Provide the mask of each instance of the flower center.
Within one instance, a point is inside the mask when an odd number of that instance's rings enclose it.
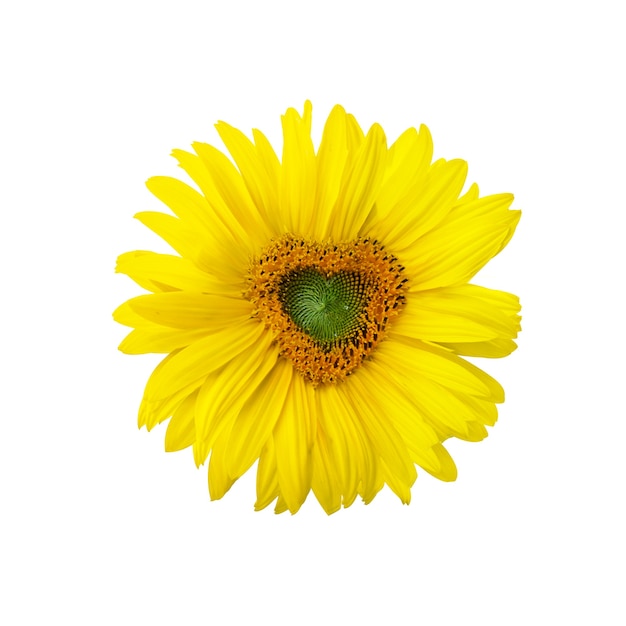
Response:
[[[339,382],[355,371],[383,339],[391,322],[400,312],[404,303],[407,279],[403,277],[403,268],[395,257],[386,252],[378,242],[365,238],[339,244],[314,242],[286,235],[271,243],[261,256],[250,265],[250,285],[247,296],[255,306],[255,314],[275,336],[282,356],[292,361],[293,366],[313,385]]]
[[[315,268],[304,268],[287,273],[280,282],[279,291],[279,299],[285,312],[297,327],[309,335],[321,345],[329,346],[351,336],[359,327],[359,319],[364,309],[367,284],[358,272],[342,272],[326,277]]]

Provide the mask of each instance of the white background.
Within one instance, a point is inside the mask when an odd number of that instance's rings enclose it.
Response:
[[[624,624],[624,605],[624,277],[624,30],[618,2],[223,2],[6,2],[0,13],[1,90],[0,108],[3,399],[1,441],[0,622],[7,624],[482,624]],[[449,443],[461,474],[455,484],[443,484],[421,473],[407,508],[385,489],[369,507],[359,503],[328,518],[311,496],[297,516],[253,513],[254,477],[250,472],[221,502],[209,502],[205,469],[196,470],[189,452],[163,453],[164,426],[149,433],[136,430],[136,408],[156,357],[127,357],[115,350],[125,331],[111,321],[111,310],[139,290],[126,278],[112,273],[116,254],[133,249],[165,250],[164,244],[131,217],[136,211],[161,209],[142,184],[152,174],[180,175],[168,152],[196,141],[219,142],[212,125],[221,118],[248,132],[255,125],[280,145],[279,115],[289,106],[301,107],[307,97],[313,101],[316,138],[333,103],[342,103],[366,127],[380,121],[391,141],[406,127],[427,123],[434,137],[436,156],[465,158],[483,193],[513,191],[524,216],[510,246],[481,273],[477,282],[519,293],[525,309],[520,349],[508,359],[481,364],[504,384],[508,399],[489,438],[480,444]]]

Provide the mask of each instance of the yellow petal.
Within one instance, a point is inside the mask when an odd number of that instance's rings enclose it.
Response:
[[[113,313],[113,319],[117,322],[123,325],[135,328],[145,328],[153,330],[157,330],[159,327],[151,322],[150,322],[135,312],[129,304],[128,300],[118,307]]]
[[[394,325],[394,332],[428,342],[481,342],[496,339],[510,339],[516,337],[520,328],[519,319],[519,301],[517,297],[507,293],[471,285],[464,285],[421,292],[409,298],[405,309]]]
[[[399,368],[406,373],[406,379],[410,380],[413,375],[420,375],[454,391],[499,403],[504,401],[504,392],[498,382],[481,370],[441,348],[401,336],[390,332],[389,339],[380,345],[376,353],[376,358],[388,366]]]
[[[198,150],[202,151],[205,144],[194,144],[193,147],[196,153],[178,149],[172,151],[172,156],[177,159],[181,168],[185,170],[198,187],[205,199],[205,205],[209,206],[207,213],[212,225],[226,231],[234,241],[242,240],[247,241],[245,237],[245,227],[224,200],[216,186],[209,164],[198,154]],[[218,152],[214,147],[213,151]]]
[[[352,504],[360,489],[366,500],[371,500],[384,484],[379,479],[378,461],[372,445],[357,416],[356,409],[334,385],[326,385],[318,388],[315,393],[319,403],[318,416],[318,427],[325,432],[330,443],[329,452],[332,456],[341,488],[343,506],[347,507]]]
[[[421,126],[418,134],[415,128],[410,128],[402,134],[390,148],[384,178],[376,202],[381,219],[386,219],[394,208],[404,199],[414,193],[418,181],[424,180],[432,159],[433,145],[430,133],[425,126]]]
[[[283,232],[280,221],[277,217],[278,196],[276,186],[276,181],[270,173],[261,153],[253,143],[239,130],[223,122],[219,122],[216,126],[217,131],[231,154],[241,174],[242,178],[251,197],[265,223],[271,226],[272,232],[276,237]]]
[[[223,281],[225,290],[227,285],[233,288],[238,287],[240,292],[246,288],[241,275],[242,259],[231,250],[227,250],[224,245],[224,240],[217,243],[213,237],[209,236],[178,218],[167,214],[155,212],[142,212],[133,216],[167,242],[172,248],[182,256],[190,260],[201,270],[207,273],[218,277]]]
[[[250,302],[241,297],[229,297],[218,295],[181,291],[171,292],[139,296],[128,301],[128,306],[141,317],[155,324],[180,329],[193,329],[206,328],[214,330],[228,326],[241,323],[252,317],[253,307]]]
[[[430,472],[426,467],[424,469],[440,480],[448,482],[455,481],[457,477],[457,468],[452,458],[443,445],[440,444],[433,447],[433,451],[437,455],[439,462],[439,470],[436,472]]]
[[[310,134],[310,101],[305,106],[305,114],[302,119],[294,109],[289,109],[282,118],[283,132],[284,138],[279,207],[283,221],[291,232],[295,234],[306,235],[310,232],[310,226],[312,222],[317,180],[317,175],[314,149]]]
[[[355,408],[372,445],[378,454],[385,462],[388,469],[407,485],[412,485],[416,477],[416,472],[405,443],[390,420],[383,414],[375,395],[370,392],[357,374],[338,389],[339,394],[343,394]]]
[[[192,261],[176,256],[144,251],[135,251],[122,254],[117,258],[116,272],[127,275],[141,286],[152,291],[161,291],[184,290],[195,292],[222,293],[224,287],[222,282],[197,268]]]
[[[517,345],[513,340],[507,339],[497,339],[485,342],[467,343],[456,342],[450,343],[441,343],[441,345],[459,355],[468,356],[490,358],[501,358],[510,354],[517,349]]]
[[[499,334],[491,327],[482,325],[474,320],[458,315],[434,311],[417,303],[410,307],[410,312],[403,313],[402,318],[393,326],[396,333],[431,342],[457,342],[486,341],[496,338]]]
[[[188,396],[174,412],[168,424],[165,439],[165,449],[169,452],[178,451],[183,449],[192,445],[195,439],[194,408],[197,396],[197,391]]]
[[[245,269],[249,260],[248,253],[245,247],[239,244],[244,234],[237,224],[232,225],[235,233],[225,225],[224,219],[232,221],[225,206],[220,207],[226,214],[225,218],[218,216],[216,212],[205,197],[189,186],[178,180],[168,177],[153,177],[146,182],[148,189],[159,199],[163,202],[182,220],[186,227],[190,228],[197,233],[209,254],[208,264],[215,257],[222,259],[223,263],[218,271],[222,272],[230,270],[233,277],[240,276]],[[207,172],[197,156],[185,153],[204,178],[208,177]],[[201,268],[206,269],[206,265],[200,264]]]
[[[332,213],[340,188],[348,153],[347,143],[346,114],[342,106],[335,106],[327,119],[317,157],[317,170],[318,176],[316,188],[315,211],[311,226],[312,237],[319,241],[325,241],[329,236],[329,225]]]
[[[410,280],[412,291],[423,290],[462,284],[467,282],[492,258],[502,249],[514,230],[520,217],[520,212],[507,210],[512,200],[511,194],[502,194],[497,200],[498,212],[489,211],[479,215],[472,211],[466,217],[461,213],[445,221],[420,239],[418,243],[409,248],[397,252],[411,273]],[[475,202],[489,204],[492,200],[488,197]],[[471,210],[473,203],[469,203],[464,206]]]
[[[401,436],[409,452],[411,461],[433,473],[439,471],[439,463],[437,455],[431,449],[440,442],[436,432],[425,420],[419,409],[410,399],[404,388],[397,381],[402,379],[402,375],[390,368],[382,366],[374,359],[358,373],[363,380],[364,384],[375,396],[382,413],[386,416]],[[413,379],[409,384],[413,387]]]
[[[312,463],[312,450],[315,439],[315,414],[312,408],[315,401],[313,397],[314,392],[313,387],[300,376],[294,376],[291,380],[291,387],[287,394],[281,415],[276,424],[273,434],[280,491],[291,513],[296,513],[305,500],[311,487]]]
[[[216,500],[221,499],[234,483],[236,479],[228,474],[227,442],[230,434],[227,428],[219,437],[212,451],[209,463],[208,478],[209,493],[212,500]]]
[[[286,501],[282,495],[279,495],[276,505],[274,510],[276,514],[279,514],[284,512],[288,510],[288,506]]]
[[[229,423],[236,418],[244,405],[275,366],[278,356],[278,347],[274,345],[271,333],[265,331],[258,341],[242,352],[221,368],[209,374],[199,393],[195,411],[197,439],[204,444],[199,446],[198,453],[205,450],[207,454],[224,424]]]
[[[255,510],[258,511],[263,509],[273,502],[280,494],[276,466],[276,459],[273,440],[271,436],[267,442],[260,455],[257,473],[256,485],[257,499],[255,503]]]
[[[196,390],[198,386],[195,382],[189,385],[183,386],[174,393],[158,399],[151,399],[149,392],[151,387],[161,374],[163,370],[176,356],[180,352],[174,352],[162,360],[157,366],[149,378],[139,410],[138,417],[138,424],[139,428],[146,426],[149,431],[157,424],[162,422],[170,417],[186,398]]]
[[[271,198],[271,207],[277,207],[278,205],[280,172],[281,166],[278,158],[270,143],[263,133],[257,129],[253,129],[253,136],[255,147],[258,157],[264,168],[267,176],[268,186],[268,192]],[[285,232],[285,223],[276,223],[279,235]]]
[[[204,180],[203,189],[208,201],[222,218],[224,222],[238,237],[238,241],[248,243],[252,252],[256,251],[254,246],[263,246],[271,236],[269,229],[251,198],[240,174],[226,156],[221,152],[208,144],[196,142],[193,147],[207,169],[211,182]],[[234,226],[236,219],[238,227]]]
[[[384,167],[386,155],[386,139],[382,128],[375,124],[371,128],[349,167],[345,170],[338,196],[330,220],[330,233],[335,241],[349,241],[357,237],[372,208],[384,174]]]
[[[239,477],[250,467],[259,456],[268,439],[272,433],[283,409],[293,373],[293,366],[286,359],[279,359],[270,373],[256,388],[242,408],[238,416],[234,421],[228,444],[228,469],[230,476]]]
[[[383,459],[381,459],[381,466],[384,480],[395,494],[396,494],[403,504],[409,504],[411,500],[411,494],[410,490],[411,484],[405,482],[400,478],[391,470],[389,468]]]
[[[461,160],[444,161],[440,159],[427,170],[419,170],[407,192],[387,212],[385,219],[376,224],[374,234],[397,254],[408,248],[410,252],[416,245],[417,240],[445,218],[457,201],[467,174],[467,163]],[[408,252],[403,255],[408,258]]]
[[[399,388],[399,396],[404,397],[414,406],[417,414],[425,421],[441,436],[449,437],[454,436],[469,440],[477,440],[478,433],[482,433],[480,439],[487,435],[482,426],[484,424],[493,425],[498,416],[493,401],[476,398],[463,392],[451,390],[418,372],[415,368],[411,371],[407,371],[406,364],[396,359],[379,358],[371,363],[371,369],[380,377],[385,375],[380,370],[387,371],[387,378],[395,381]],[[433,474],[436,466],[431,455],[425,465],[416,456],[416,462]],[[400,429],[402,422],[400,418],[396,417]],[[411,440],[409,435],[405,435],[408,445]],[[387,380],[387,387],[391,386]]]
[[[118,349],[126,354],[169,353],[185,347],[207,336],[211,331],[206,328],[180,331],[180,329],[170,329],[162,327],[157,327],[153,325],[151,328],[141,328],[131,331],[120,344]]]
[[[346,124],[347,136],[348,150],[350,154],[354,155],[358,154],[359,149],[360,149],[365,138],[365,135],[353,114],[346,114]]]
[[[165,363],[162,369],[156,371],[146,387],[146,395],[149,399],[156,400],[169,396],[189,385],[200,386],[211,372],[217,370],[242,352],[250,348],[260,337],[264,330],[263,326],[253,319],[246,323],[220,330],[194,343],[177,353]]]
[[[341,481],[338,475],[338,469],[334,462],[334,456],[331,447],[331,442],[321,427],[318,426],[316,442],[312,452],[313,458],[313,464],[311,485],[315,496],[320,504],[328,515],[333,513],[340,509],[341,505]]]

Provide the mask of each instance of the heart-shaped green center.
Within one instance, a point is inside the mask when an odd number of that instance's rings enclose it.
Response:
[[[313,268],[305,268],[290,272],[281,279],[279,296],[283,309],[297,327],[321,344],[331,346],[351,337],[361,326],[360,322],[365,306],[366,283],[358,272],[339,272],[327,277]]]

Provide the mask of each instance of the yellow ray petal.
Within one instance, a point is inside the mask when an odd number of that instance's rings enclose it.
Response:
[[[365,134],[358,123],[353,114],[346,114],[346,124],[347,136],[348,150],[351,155],[356,155],[361,147],[365,138]]]
[[[481,342],[496,339],[511,339],[516,337],[520,328],[518,311],[520,307],[518,298],[511,294],[470,285],[464,285],[456,287],[442,288],[417,294],[409,299],[405,309],[394,325],[394,332],[429,342]]]
[[[141,317],[155,324],[180,329],[193,329],[206,328],[214,330],[228,326],[239,324],[252,317],[253,307],[251,303],[241,297],[229,297],[218,295],[180,291],[139,296],[128,301],[128,306]]]
[[[493,212],[482,215],[473,215],[466,219],[462,214],[446,220],[419,240],[419,244],[397,252],[411,273],[411,290],[425,290],[462,284],[467,282],[492,258],[502,249],[514,230],[519,220],[520,212],[506,210],[511,201],[510,194],[502,194],[498,201],[499,210],[494,218]],[[490,201],[487,197],[475,202]]]
[[[231,154],[240,172],[247,189],[264,222],[270,226],[273,235],[278,236],[283,232],[281,223],[277,216],[278,198],[275,179],[271,176],[260,152],[254,144],[239,130],[224,122],[219,122],[216,126],[217,131]]]
[[[231,270],[233,276],[240,276],[247,266],[249,254],[245,246],[240,245],[242,234],[240,229],[236,230],[235,236],[226,226],[223,219],[219,217],[206,198],[188,185],[173,178],[160,176],[151,178],[145,184],[151,192],[171,209],[183,222],[186,226],[196,232],[212,255],[225,261],[219,271],[226,271]],[[189,155],[202,173],[206,178],[207,175],[197,156]]]
[[[335,385],[325,386],[316,391],[318,422],[318,429],[325,433],[329,444],[327,449],[339,481],[339,488],[344,501],[344,506],[349,506],[356,498],[364,464],[362,460],[363,451],[360,441],[354,441],[346,431],[343,407],[338,400]]]
[[[317,156],[317,180],[314,218],[311,225],[311,231],[315,239],[323,241],[329,238],[329,224],[334,206],[338,195],[348,154],[345,110],[340,106],[335,106],[331,112],[325,125],[321,143]]]
[[[210,373],[220,368],[242,352],[248,349],[258,341],[264,330],[263,326],[254,320],[250,320],[246,324],[234,325],[230,328],[220,330],[198,341],[177,353],[164,364],[163,368],[157,371],[146,388],[146,394],[149,399],[156,400],[164,398],[177,392],[188,385],[195,384],[199,387]]]
[[[215,441],[199,440],[196,431],[196,439],[193,444],[193,450],[194,462],[198,468],[203,465],[206,461],[211,451],[211,447],[215,444]],[[217,432],[216,437],[222,434],[223,428]]]
[[[473,201],[479,199],[479,188],[476,183],[472,183],[468,189],[465,194],[464,194],[459,198],[458,203],[454,206],[460,206],[461,204],[465,204]]]
[[[439,160],[433,164],[429,170],[420,170],[406,193],[388,211],[385,219],[376,224],[373,234],[380,239],[397,254],[407,248],[411,249],[416,246],[416,241],[444,219],[457,201],[467,174],[467,162],[458,159],[450,161]]]
[[[144,251],[135,251],[122,254],[117,258],[116,272],[127,275],[141,286],[152,291],[161,291],[184,290],[196,292],[220,293],[225,289],[222,282],[197,268],[192,261],[176,256]]]
[[[283,409],[293,373],[293,369],[290,363],[284,359],[279,359],[270,373],[256,388],[242,408],[238,416],[234,421],[228,444],[228,469],[230,476],[239,477],[251,466],[258,457],[271,434]]]
[[[331,442],[328,437],[318,424],[316,442],[312,452],[313,458],[313,464],[311,485],[315,496],[320,504],[328,515],[332,514],[341,508],[341,481],[338,475],[338,469],[334,462],[334,456],[331,447]]]
[[[186,225],[194,230],[211,237],[216,228],[220,227],[221,222],[215,216],[205,197],[188,185],[174,178],[162,176],[151,177],[146,182],[146,186],[154,195],[171,209]]]
[[[509,208],[513,202],[514,198],[513,194],[507,193],[501,193],[499,194],[494,194],[480,198],[477,194],[472,194],[462,198],[454,206],[442,225],[455,224],[460,225],[461,222],[471,221],[476,218],[490,218],[497,221],[510,214]]]
[[[507,356],[517,349],[517,345],[513,340],[507,339],[496,339],[487,342],[465,343],[458,342],[448,343],[439,344],[459,355],[466,356],[490,358],[501,358]]]
[[[257,499],[255,505],[255,510],[258,511],[263,509],[273,502],[280,494],[276,466],[276,459],[273,440],[271,436],[262,451],[259,460],[257,472],[256,487]]]
[[[208,453],[224,423],[230,422],[236,418],[244,405],[275,366],[278,356],[278,347],[274,345],[271,333],[266,332],[248,349],[243,351],[221,368],[209,374],[199,393],[195,411],[197,439],[205,444],[200,447]]]
[[[227,467],[228,462],[227,453],[227,442],[230,434],[228,429],[225,429],[218,439],[211,453],[209,464],[208,477],[209,493],[212,500],[216,500],[221,499],[234,483],[236,478],[230,476]]]
[[[152,330],[157,330],[159,327],[153,323],[147,320],[135,312],[129,304],[129,300],[118,306],[113,313],[113,319],[117,322],[128,327],[139,328],[144,328]]]
[[[192,445],[195,439],[194,408],[198,391],[189,394],[173,414],[168,424],[165,439],[165,448],[167,452],[179,451]]]
[[[308,234],[312,222],[317,180],[317,175],[314,149],[310,134],[311,102],[306,102],[305,107],[305,113],[302,119],[294,109],[290,108],[282,118],[283,133],[284,137],[282,165],[281,171],[279,207],[283,221],[291,232],[302,235]]]
[[[350,507],[360,490],[364,494],[364,498],[371,500],[383,485],[378,479],[378,461],[369,439],[360,423],[351,403],[339,394],[336,386],[327,385],[318,388],[315,393],[319,403],[318,416],[319,426],[326,434],[330,443],[329,449],[340,483],[343,507]]]
[[[255,147],[258,157],[264,168],[267,176],[268,186],[267,190],[270,195],[271,201],[271,207],[277,207],[279,194],[280,162],[270,143],[263,133],[257,129],[253,129],[253,136]],[[276,226],[279,234],[285,232],[285,223],[276,222]]]
[[[455,435],[460,439],[471,442],[476,442],[481,441],[488,436],[488,432],[484,425],[478,422],[474,421],[475,422],[467,422],[466,427],[466,431],[465,435]]]
[[[356,238],[374,203],[384,174],[384,167],[386,155],[386,140],[383,130],[379,125],[375,124],[371,128],[349,167],[345,170],[340,189],[332,214],[330,224],[330,233],[335,241],[349,241]]]
[[[394,493],[396,494],[403,504],[409,504],[411,500],[411,494],[410,490],[411,484],[406,483],[391,470],[388,467],[383,458],[381,460],[381,465],[383,477],[384,480]]]
[[[204,245],[198,232],[178,218],[164,213],[154,212],[140,212],[133,216],[143,224],[149,228],[170,245],[178,254],[191,260],[201,269],[204,271],[210,270],[210,264],[203,265],[203,253]]]
[[[274,511],[276,514],[280,514],[285,512],[288,510],[288,506],[286,501],[282,495],[279,495]]]
[[[411,304],[410,309],[403,313],[402,317],[393,325],[396,333],[430,342],[459,342],[486,341],[497,338],[498,332],[492,327],[482,325],[474,320],[444,312],[437,312],[416,302]]]
[[[185,398],[196,390],[199,384],[195,382],[180,388],[176,393],[154,400],[150,398],[149,391],[164,369],[175,357],[180,352],[176,351],[164,358],[157,366],[151,375],[147,383],[143,398],[141,402],[138,414],[138,424],[139,428],[146,426],[149,431],[156,425],[169,418],[185,399]]]
[[[431,449],[440,442],[436,432],[424,419],[423,415],[415,404],[411,402],[408,394],[398,380],[404,380],[402,374],[391,368],[381,366],[375,358],[358,373],[366,387],[376,394],[381,410],[401,436],[409,452],[411,461],[433,473],[439,472],[438,456]]]
[[[423,468],[437,478],[443,481],[450,482],[455,481],[457,477],[457,469],[453,460],[448,452],[443,445],[440,444],[433,447],[433,452],[437,455],[439,462],[439,470],[436,472],[430,472],[427,468]]]
[[[126,354],[169,353],[185,347],[207,336],[211,331],[206,328],[181,331],[180,329],[170,329],[162,327],[157,327],[153,325],[151,328],[141,328],[131,331],[120,344],[118,349]]]
[[[214,147],[204,143],[196,142],[193,147],[205,166],[212,181],[212,185],[205,181],[203,190],[210,204],[215,207],[218,213],[230,227],[234,227],[233,219],[237,220],[238,224],[245,233],[245,238],[239,240],[263,246],[271,236],[266,223],[251,198],[240,174],[226,156]],[[242,237],[241,231],[238,227],[239,236]]]
[[[378,363],[372,362],[367,374],[364,369],[366,385],[369,370],[373,370],[378,379],[385,377],[385,389],[393,389],[392,380],[398,385],[394,398],[388,402],[400,405],[405,402],[404,412],[397,411],[393,413],[395,418],[394,423],[404,437],[410,452],[413,444],[415,451],[412,455],[414,461],[435,475],[439,469],[436,455],[432,449],[438,442],[437,433],[443,434],[446,438],[452,436],[475,441],[485,437],[486,433],[481,423],[494,424],[494,408],[489,409],[486,402],[477,400],[469,396],[446,389],[429,379],[413,372],[409,378],[399,366],[382,368]],[[431,425],[430,432],[431,436],[429,448],[425,450],[423,445],[408,429],[403,420],[407,414],[415,416]],[[382,403],[384,396],[382,392],[378,394]]]
[[[464,394],[453,392],[462,402],[469,406],[475,418],[476,422],[483,425],[494,426],[498,418],[498,408],[496,404],[490,401],[477,398]]]
[[[376,203],[381,219],[387,218],[392,210],[405,198],[414,192],[418,182],[424,180],[432,159],[433,145],[430,133],[426,127],[422,125],[418,134],[415,128],[410,128],[402,134],[390,148],[384,179],[377,197]],[[410,199],[407,204],[411,204]]]
[[[244,260],[238,252],[226,248],[224,240],[216,242],[214,237],[207,236],[200,230],[189,225],[179,218],[162,213],[154,212],[142,212],[133,216],[167,242],[172,248],[182,256],[190,260],[201,270],[211,275],[219,277],[223,282],[225,290],[228,286],[234,288],[239,286],[244,290],[245,286],[241,276]]]
[[[291,380],[291,386],[286,396],[284,407],[273,431],[279,485],[281,493],[291,513],[296,513],[305,500],[311,487],[312,463],[312,450],[315,439],[315,412],[311,409],[315,401],[313,387],[300,376],[294,376]]]
[[[422,376],[415,376],[412,382],[414,391],[411,395],[411,399],[419,408],[422,415],[432,424],[444,430],[449,434],[463,438],[468,435],[468,423],[474,421],[475,415],[469,405],[461,400],[457,396],[431,380]]]
[[[388,366],[404,369],[409,381],[413,374],[420,375],[454,391],[494,402],[504,402],[504,393],[501,386],[491,377],[481,370],[443,349],[408,338],[390,332],[389,340],[381,344],[376,354],[377,359]]]
[[[412,485],[416,477],[416,472],[407,450],[406,445],[394,426],[384,414],[375,395],[370,393],[357,374],[338,389],[339,395],[343,394],[358,413],[359,418],[376,452],[385,462],[387,468],[406,484]]]

